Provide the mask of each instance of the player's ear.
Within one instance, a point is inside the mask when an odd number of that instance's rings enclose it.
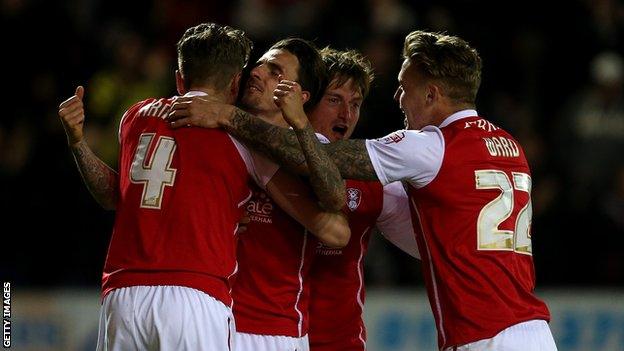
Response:
[[[302,91],[302,96],[304,105],[308,100],[309,100],[311,96],[310,92],[306,91]]]
[[[435,102],[441,98],[441,93],[442,93],[439,86],[431,83],[427,85],[426,92],[426,102],[427,104],[431,104]]]
[[[176,79],[176,85],[177,91],[180,96],[184,95],[187,92],[185,88],[184,79],[180,71],[178,70],[175,71]]]

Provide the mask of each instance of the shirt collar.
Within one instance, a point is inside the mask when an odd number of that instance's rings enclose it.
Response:
[[[442,128],[460,119],[478,116],[478,114],[476,110],[472,109],[465,109],[467,110],[462,110],[454,113],[446,118],[440,125],[439,128]]]
[[[208,95],[208,94],[202,91],[198,91],[193,90],[189,91],[183,96],[193,97],[191,96],[204,96]]]

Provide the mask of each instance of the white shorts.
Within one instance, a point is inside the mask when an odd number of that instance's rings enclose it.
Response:
[[[241,333],[236,333],[235,338],[235,351],[309,351],[309,343],[307,335],[300,337],[277,336],[271,335],[264,335]]]
[[[203,350],[228,351],[233,350],[233,336],[235,332],[234,319],[230,308],[206,293],[190,288],[178,286],[136,286],[116,289],[106,296],[101,307],[97,351],[158,350]]]
[[[530,321],[519,323],[505,329],[492,338],[480,340],[475,342],[456,347],[450,347],[443,350],[445,351],[488,351],[492,350],[501,351],[557,351],[553,337],[547,322],[543,320],[530,320]]]

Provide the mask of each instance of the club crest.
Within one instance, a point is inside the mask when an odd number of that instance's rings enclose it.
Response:
[[[361,201],[361,198],[362,194],[360,190],[355,188],[348,188],[346,189],[347,197],[347,204],[348,208],[352,211],[355,211],[358,207]]]

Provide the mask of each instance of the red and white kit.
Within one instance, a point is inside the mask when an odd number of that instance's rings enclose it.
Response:
[[[238,222],[244,213],[246,201],[251,197],[250,184],[253,180],[266,185],[278,167],[251,154],[224,131],[193,128],[171,129],[163,119],[168,113],[174,98],[146,99],[134,105],[125,113],[120,126],[119,192],[115,224],[104,269],[102,295],[105,300],[114,291],[121,288],[143,286],[175,286],[189,288],[201,295],[208,295],[215,299],[214,303],[223,304],[228,312],[221,317],[220,324],[231,322],[230,310],[232,277],[237,270],[236,249]],[[115,305],[105,302],[106,309],[102,311],[106,318],[124,308],[122,304]],[[193,301],[182,295],[177,295],[180,301],[170,297],[165,303],[175,304]],[[133,318],[148,323],[150,318],[157,318],[146,311],[144,315]],[[213,344],[228,347],[228,335],[221,335],[226,344]],[[112,340],[115,335],[105,335],[105,339]],[[144,310],[138,309],[125,312],[136,313]],[[204,323],[207,318],[198,318]],[[168,345],[173,348],[180,345]]]
[[[366,331],[363,319],[363,311],[365,300],[365,292],[363,272],[363,263],[367,250],[372,229],[376,227],[393,243],[415,257],[419,257],[411,222],[407,195],[401,183],[397,182],[383,186],[378,182],[346,180],[346,205],[343,211],[348,217],[351,234],[350,242],[343,248],[329,248],[319,243],[316,250],[317,255],[310,274],[311,286],[310,319],[309,339],[311,351],[326,351],[343,350],[348,351],[365,350],[366,340]]]
[[[246,207],[251,220],[246,231],[241,234],[238,248],[239,270],[232,294],[235,302],[233,308],[239,333],[300,338],[306,337],[308,329],[308,319],[309,287],[308,274],[314,256],[317,241],[313,235],[308,233],[300,224],[279,208],[263,190],[254,186],[252,198]]]
[[[382,139],[366,141],[366,145],[376,172],[383,185],[400,179],[408,184],[414,229],[422,258],[427,289],[437,328],[440,348],[463,345],[493,337],[514,325],[533,320],[550,320],[549,312],[545,304],[533,294],[535,277],[531,249],[531,176],[524,153],[518,142],[505,131],[478,116],[475,110],[464,110],[451,115],[438,127],[428,126],[420,130],[405,130],[395,132]],[[543,323],[547,337],[543,344],[555,349],[547,324]]]

